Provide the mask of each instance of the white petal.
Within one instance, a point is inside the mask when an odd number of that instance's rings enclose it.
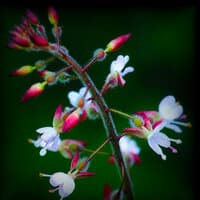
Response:
[[[67,174],[63,185],[61,187],[60,185],[59,191],[59,195],[63,198],[68,196],[73,192],[75,188],[75,184],[74,180],[71,176]]]
[[[55,187],[60,185],[63,184],[64,184],[65,180],[66,178],[67,180],[68,175],[62,172],[57,172],[52,175],[51,176],[49,181],[51,185]]]
[[[110,72],[113,73],[115,71],[121,72],[121,71],[124,67],[128,61],[129,60],[129,56],[128,55],[124,57],[125,56],[119,55],[116,60],[111,63]]]
[[[167,120],[172,120],[177,118],[181,116],[183,112],[183,107],[177,103],[176,102],[174,97],[172,96],[168,96],[161,100],[161,101],[159,105],[159,112],[161,116],[162,117]]]
[[[166,155],[164,155],[162,150],[154,140],[154,138],[150,137],[148,139],[148,143],[150,147],[151,147],[153,151],[159,155],[161,155],[161,158],[164,160],[166,160]]]
[[[55,137],[53,141],[45,147],[48,149],[48,150],[56,152],[58,149],[61,143],[61,140],[58,135],[57,137]]]
[[[121,71],[121,75],[124,76],[129,73],[133,72],[134,70],[134,68],[130,66],[128,67],[126,67],[122,73]]]
[[[86,87],[82,87],[79,91],[79,95],[82,97],[83,97],[87,89]]]
[[[154,132],[153,134],[148,137],[151,137],[152,140],[159,145],[165,147],[165,148],[169,148],[171,143],[170,142],[169,137],[164,134],[160,132]]]
[[[47,133],[51,132],[51,133],[55,134],[55,129],[52,127],[43,127],[38,129],[35,131],[41,134]]]
[[[72,91],[68,93],[68,98],[70,102],[70,103],[72,106],[77,107],[78,105],[79,99],[81,98],[79,93],[75,92],[76,91]]]
[[[169,124],[169,123],[164,127],[171,129],[176,132],[179,133],[183,132],[182,131],[182,129],[178,126],[173,124]]]

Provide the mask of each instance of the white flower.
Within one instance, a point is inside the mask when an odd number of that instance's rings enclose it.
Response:
[[[125,83],[125,80],[123,78],[125,75],[134,71],[134,68],[130,66],[124,69],[125,66],[129,60],[129,56],[127,55],[125,56],[119,55],[116,60],[114,60],[111,64],[110,68],[110,72],[106,79],[106,83],[107,83],[113,88],[117,86],[119,83],[122,87]],[[124,70],[124,71],[121,70],[125,69]]]
[[[166,156],[163,152],[161,148],[162,147],[166,148],[170,148],[171,149],[173,153],[177,153],[177,150],[173,147],[171,146],[171,142],[174,142],[178,144],[182,143],[183,142],[179,139],[174,139],[170,138],[164,134],[155,130],[147,137],[149,138],[147,138],[149,146],[151,147],[153,151],[159,155],[160,155],[163,160],[166,160]]]
[[[136,156],[140,153],[140,149],[136,142],[134,141],[136,140],[131,139],[127,136],[122,136],[124,137],[120,138],[119,143],[120,149],[124,158],[127,159],[129,164],[132,165],[136,162]]]
[[[191,124],[189,123],[187,123],[176,121],[175,120],[180,118],[183,114],[183,107],[175,100],[174,96],[165,96],[161,101],[159,105],[159,113],[163,121],[158,127],[159,129],[157,130],[160,130],[165,127],[173,130],[178,133],[182,132],[182,131],[178,125],[187,126],[191,126]]]
[[[40,151],[40,156],[44,156],[47,152],[47,150],[54,151],[54,152],[58,150],[60,143],[61,145],[61,139],[60,141],[59,135],[56,130],[55,128],[51,127],[44,127],[36,130],[40,135],[38,139],[32,141],[36,148],[37,147],[41,147],[42,149]]]
[[[58,192],[61,198],[59,199],[62,200],[66,197],[68,196],[74,191],[75,187],[75,183],[73,177],[69,174],[68,174],[61,172],[57,172],[51,175],[45,174],[39,174],[42,176],[46,177],[50,177],[49,181],[50,183],[53,187],[57,187],[54,189],[48,191],[50,192],[54,192],[58,190]]]
[[[68,93],[68,98],[72,106],[76,108],[80,108],[82,112],[85,110],[87,114],[87,116],[91,119],[96,119],[98,117],[99,109],[96,103],[97,102],[95,102],[91,100],[92,96],[91,94],[86,87],[82,87],[79,91],[80,92],[72,91]]]
[[[83,108],[86,104],[91,102],[91,100],[88,101],[88,99],[92,97],[91,93],[89,91],[88,92],[86,87],[82,87],[79,91],[80,92],[72,91],[68,93],[68,98],[72,106],[76,108]]]

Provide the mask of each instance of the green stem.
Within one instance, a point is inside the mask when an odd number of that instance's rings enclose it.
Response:
[[[128,169],[121,153],[118,140],[117,131],[110,112],[107,112],[109,109],[104,99],[95,85],[88,74],[85,71],[83,74],[83,68],[68,54],[64,54],[66,53],[61,50],[59,50],[56,55],[58,59],[62,60],[65,64],[68,64],[73,66],[73,70],[77,75],[85,86],[89,88],[91,93],[99,107],[101,116],[107,135],[107,137],[111,137],[112,139],[111,141],[113,145],[111,145],[112,150],[114,155],[116,155],[118,171],[121,172],[120,167],[122,166],[124,173],[125,185],[127,197],[128,200],[134,200],[133,190],[131,178]]]
[[[91,154],[87,160],[89,162],[92,158],[93,160],[93,158],[105,145],[109,142],[111,142],[109,141],[113,138],[110,137],[103,142],[105,143],[103,143]]]
[[[100,151],[98,152],[97,153],[97,154],[106,155],[111,155],[111,154],[107,152]],[[90,149],[86,148],[84,148],[83,151],[93,153],[95,150]]]
[[[110,111],[114,113],[118,114],[125,117],[129,119],[133,119],[133,116],[130,115],[121,111],[115,109],[109,108],[109,112]]]

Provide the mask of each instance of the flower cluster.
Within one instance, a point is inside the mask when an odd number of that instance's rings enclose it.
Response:
[[[109,161],[117,164],[121,172],[120,185],[119,189],[112,190],[107,183],[104,187],[104,200],[113,200],[117,199],[122,200],[127,195],[128,199],[132,199],[133,194],[131,188],[129,171],[134,165],[142,162],[139,155],[141,150],[136,141],[131,136],[135,136],[147,140],[149,146],[156,154],[160,155],[163,160],[166,160],[166,156],[161,148],[162,147],[171,149],[172,153],[177,153],[176,149],[171,143],[181,144],[181,140],[168,137],[163,131],[165,128],[170,129],[178,133],[183,132],[179,125],[190,127],[190,123],[179,121],[187,117],[183,113],[183,107],[175,100],[174,96],[167,96],[161,100],[157,111],[150,110],[139,111],[130,115],[109,107],[104,98],[104,94],[119,86],[125,87],[126,81],[124,76],[136,70],[131,66],[125,67],[129,60],[129,55],[119,55],[110,63],[110,70],[104,81],[100,90],[96,86],[88,73],[88,69],[97,61],[103,61],[108,54],[117,50],[131,37],[130,33],[118,36],[110,41],[105,48],[99,48],[93,52],[93,56],[85,66],[81,66],[69,53],[66,47],[61,45],[61,39],[62,29],[58,26],[59,16],[54,7],[48,8],[48,18],[51,25],[55,42],[50,42],[47,36],[45,28],[40,22],[38,18],[32,11],[28,10],[20,25],[15,27],[11,34],[11,39],[8,46],[17,50],[36,51],[43,51],[51,55],[49,59],[38,60],[32,65],[24,65],[11,73],[12,76],[25,76],[35,71],[42,80],[35,83],[26,91],[21,100],[23,103],[27,100],[40,95],[47,86],[54,86],[57,82],[64,85],[71,80],[79,80],[82,85],[78,90],[68,91],[67,96],[70,105],[63,107],[60,103],[56,108],[51,125],[36,129],[38,136],[36,140],[31,139],[27,140],[37,148],[40,148],[39,156],[45,156],[47,151],[54,152],[58,152],[65,158],[71,160],[70,170],[67,173],[63,172],[56,172],[51,175],[40,173],[41,177],[49,177],[49,183],[55,188],[48,191],[53,192],[58,191],[61,200],[70,195],[75,189],[75,179],[82,177],[89,177],[95,174],[87,171],[91,160],[99,154],[107,155]],[[88,119],[91,120],[102,119],[107,135],[104,142],[98,146],[96,150],[87,149],[88,142],[71,138],[63,138],[65,134],[71,131],[80,123]],[[128,117],[131,126],[118,131],[114,121],[112,117],[111,112]],[[55,71],[49,70],[49,66],[56,58],[64,64],[59,71]],[[116,146],[115,151],[107,152],[100,151],[108,142]],[[90,156],[80,158],[80,153],[91,152]]]

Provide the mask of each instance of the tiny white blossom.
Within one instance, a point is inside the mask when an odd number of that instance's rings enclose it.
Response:
[[[68,174],[61,172],[57,172],[51,175],[45,174],[40,174],[41,176],[46,177],[50,177],[49,181],[52,186],[57,188],[49,190],[49,192],[54,192],[58,190],[58,192],[61,198],[59,199],[62,200],[68,196],[74,191],[75,187],[75,183],[73,177],[69,174]]]
[[[61,145],[61,139],[60,141],[59,135],[56,130],[55,128],[51,127],[44,127],[36,130],[40,135],[37,140],[33,140],[32,142],[35,146],[36,147],[41,147],[40,154],[40,156],[44,156],[47,152],[47,150],[54,151],[54,152],[58,150],[60,143]]]
[[[119,143],[120,149],[124,158],[127,159],[129,164],[132,165],[136,162],[137,162],[136,158],[138,158],[138,154],[139,154],[141,149],[139,147],[135,141],[135,140],[132,139],[127,136],[122,136],[124,137],[120,138]]]
[[[96,103],[96,102],[91,100],[92,96],[90,92],[86,87],[82,87],[79,91],[79,92],[74,91],[70,91],[68,94],[68,98],[72,106],[76,108],[80,108],[82,112],[85,110],[87,114],[87,116],[91,119],[96,119],[99,115],[99,109]]]
[[[134,71],[134,68],[130,66],[124,69],[125,66],[129,60],[129,56],[127,55],[125,56],[119,55],[116,60],[114,60],[111,64],[110,68],[110,72],[107,77],[106,79],[106,83],[110,85],[111,88],[113,88],[117,86],[119,83],[122,87],[125,83],[125,80],[123,78],[125,75]]]

